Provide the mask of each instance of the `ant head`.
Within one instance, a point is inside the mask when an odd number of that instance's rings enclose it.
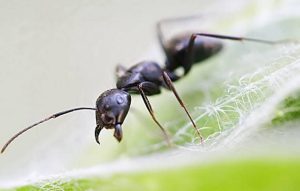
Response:
[[[115,129],[114,136],[118,141],[122,141],[122,128],[121,126],[123,122],[124,121],[130,107],[131,99],[131,98],[130,94],[122,90],[116,89],[112,89],[106,91],[100,95],[96,102],[96,112],[97,126],[95,130],[95,137],[97,142],[99,143],[98,137],[100,132],[103,128],[110,129]]]

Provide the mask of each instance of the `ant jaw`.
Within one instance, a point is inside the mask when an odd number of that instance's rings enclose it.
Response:
[[[99,125],[98,124],[95,130],[95,139],[98,144],[100,144],[99,139],[99,135],[101,131],[101,130],[104,128]]]
[[[115,125],[114,137],[118,140],[119,143],[122,139],[123,136],[122,129],[121,123],[120,125],[119,123]]]
[[[115,125],[115,127],[109,126],[111,128],[107,128],[109,129],[115,128],[114,136],[120,143],[123,137],[122,125],[119,123]],[[99,136],[100,133],[103,128],[102,126],[98,125],[97,126],[95,130],[95,138],[96,142],[100,145]],[[104,127],[106,128],[108,127]]]
[[[115,125],[114,137],[118,140],[119,143],[121,141],[123,136],[122,127],[120,123],[119,123]],[[100,133],[103,128],[102,126],[98,125],[97,126],[95,130],[95,139],[98,144],[100,144],[99,137],[99,135]],[[110,127],[109,129],[113,128],[114,127],[108,126]],[[107,128],[106,126],[105,128]]]

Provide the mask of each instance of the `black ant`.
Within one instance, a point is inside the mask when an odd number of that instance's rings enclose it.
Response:
[[[152,118],[161,130],[168,144],[171,145],[171,142],[165,130],[155,117],[154,112],[147,97],[161,93],[161,87],[171,90],[174,94],[177,100],[184,109],[202,143],[203,138],[200,133],[184,104],[177,92],[173,84],[175,82],[188,74],[193,65],[205,60],[215,55],[221,51],[223,47],[222,43],[215,39],[225,39],[237,41],[249,41],[273,45],[285,41],[271,41],[259,39],[232,36],[206,33],[189,33],[175,36],[165,43],[163,36],[161,26],[162,23],[171,20],[165,20],[157,23],[157,33],[160,44],[166,56],[165,66],[162,67],[153,61],[142,61],[128,69],[122,66],[116,66],[117,79],[116,88],[108,90],[101,94],[97,99],[95,108],[85,107],[76,108],[56,113],[22,130],[12,137],[2,148],[1,153],[3,153],[9,144],[19,136],[28,130],[40,124],[49,120],[63,115],[68,113],[80,110],[94,110],[96,114],[96,121],[95,138],[97,143],[99,143],[99,134],[103,128],[110,129],[114,129],[114,137],[120,142],[122,139],[122,125],[130,108],[131,100],[131,94],[140,94]],[[180,75],[176,73],[176,69],[183,69],[183,74]],[[200,38],[202,37],[212,37],[210,38]],[[215,38],[213,41],[211,38]]]

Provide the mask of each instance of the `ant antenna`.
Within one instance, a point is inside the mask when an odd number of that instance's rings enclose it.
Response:
[[[59,112],[52,115],[36,123],[35,123],[28,127],[22,130],[16,134],[6,142],[6,144],[2,147],[1,152],[2,154],[10,144],[12,142],[19,136],[25,132],[38,125],[47,121],[51,119],[53,119],[68,113],[80,110],[95,110],[96,112],[96,108],[82,107],[78,107],[80,108],[75,108]]]

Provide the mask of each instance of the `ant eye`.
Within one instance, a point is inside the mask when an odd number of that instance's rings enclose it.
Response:
[[[120,104],[124,103],[124,101],[123,97],[119,96],[117,96],[116,100],[118,104]]]

